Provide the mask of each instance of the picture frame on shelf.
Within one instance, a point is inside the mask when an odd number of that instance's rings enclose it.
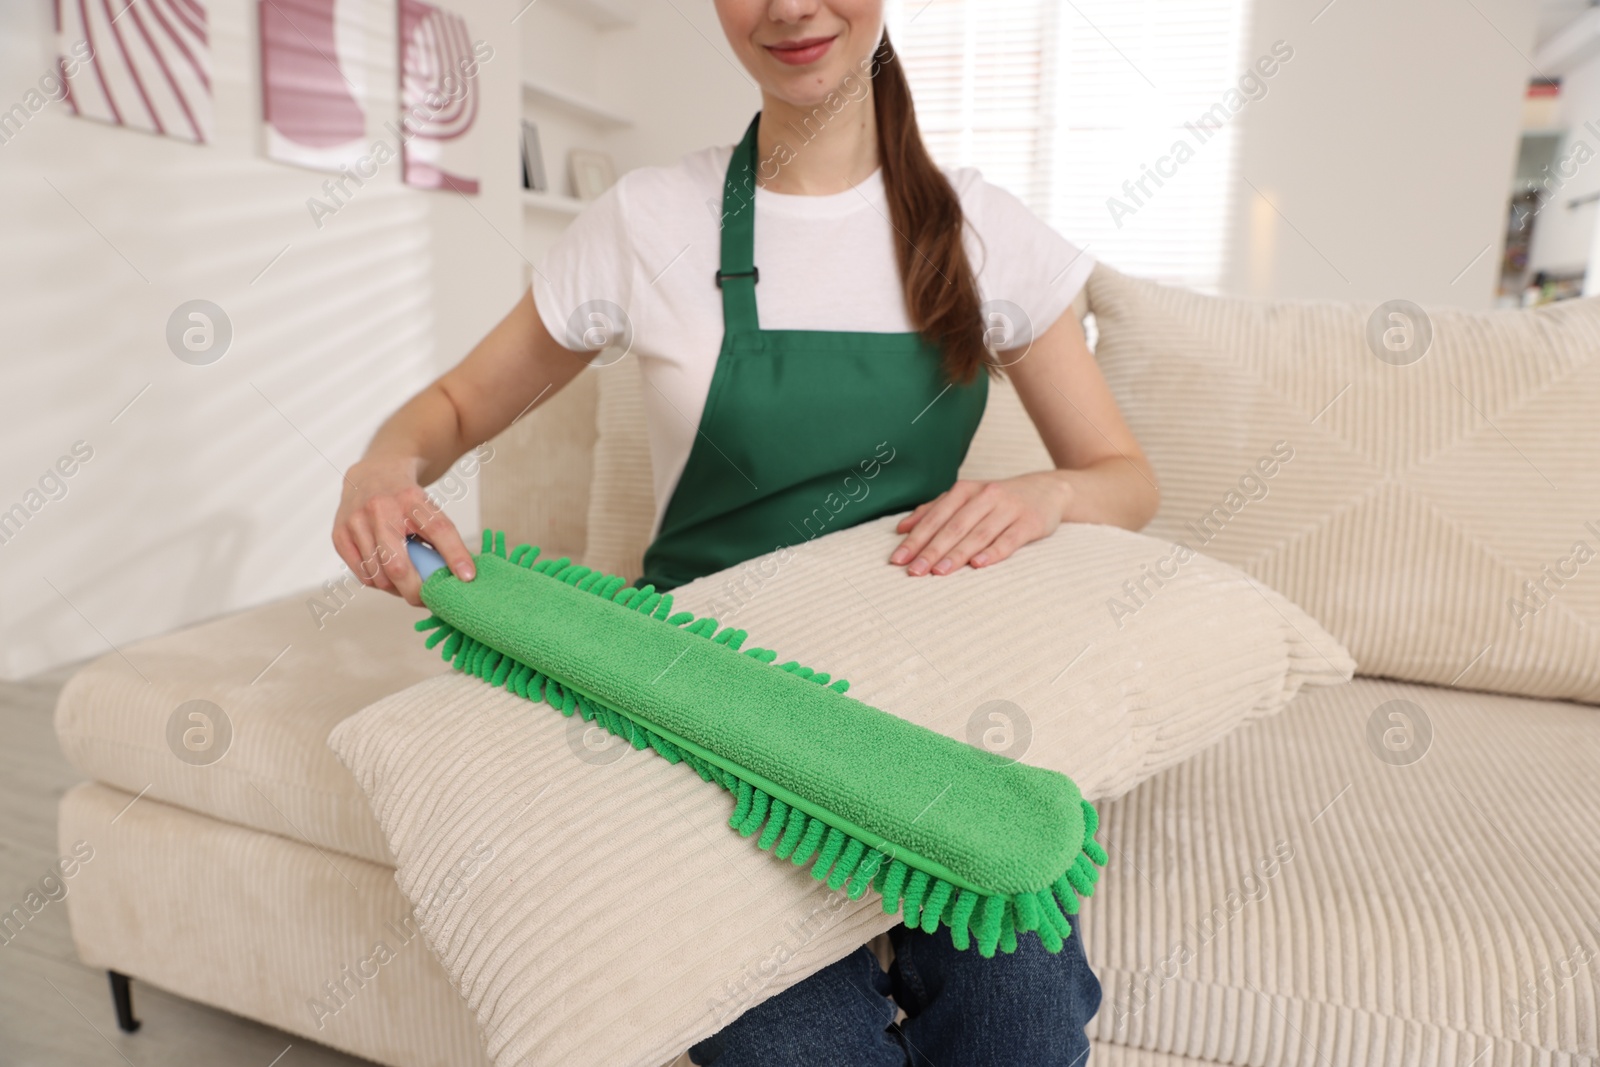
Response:
[[[574,148],[569,152],[569,169],[573,192],[580,200],[587,201],[596,199],[615,183],[616,178],[614,162],[607,153],[595,150]]]
[[[523,188],[537,192],[546,193],[550,192],[547,173],[545,169],[537,125],[531,121],[523,120],[521,142],[523,177]]]

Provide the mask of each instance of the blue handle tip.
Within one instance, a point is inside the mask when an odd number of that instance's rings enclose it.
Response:
[[[446,561],[434,548],[414,535],[407,535],[406,547],[409,558],[423,581],[436,571],[447,567]]]

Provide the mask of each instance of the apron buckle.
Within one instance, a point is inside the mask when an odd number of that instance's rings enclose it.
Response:
[[[723,278],[751,277],[754,284],[759,282],[759,268],[753,266],[750,271],[736,272],[724,272],[719,268],[714,274],[714,280],[717,288],[721,289]]]

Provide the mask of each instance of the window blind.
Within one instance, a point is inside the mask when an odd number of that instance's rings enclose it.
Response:
[[[1226,264],[1231,211],[1237,191],[1237,117],[1210,129],[1194,125],[1238,81],[1248,0],[891,0],[887,10],[889,28],[915,96],[919,120],[931,153],[943,166],[977,166],[987,179],[1013,192],[1041,217],[1095,257],[1129,273],[1213,291],[1219,288]],[[1181,139],[1190,150],[1180,163],[1172,152]],[[1148,176],[1160,161],[1169,176]]]
[[[1049,154],[1052,143],[1050,98],[1052,90],[1048,35],[1055,20],[1055,4],[1039,0],[901,0],[887,12],[891,36],[911,84],[922,134],[936,160],[946,166],[979,166],[989,180],[1010,190],[1043,217],[1048,211],[1051,177]]]

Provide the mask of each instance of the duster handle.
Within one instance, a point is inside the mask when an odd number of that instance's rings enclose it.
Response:
[[[433,547],[415,535],[408,534],[406,538],[406,548],[408,555],[423,582],[435,571],[447,567],[446,561]]]

